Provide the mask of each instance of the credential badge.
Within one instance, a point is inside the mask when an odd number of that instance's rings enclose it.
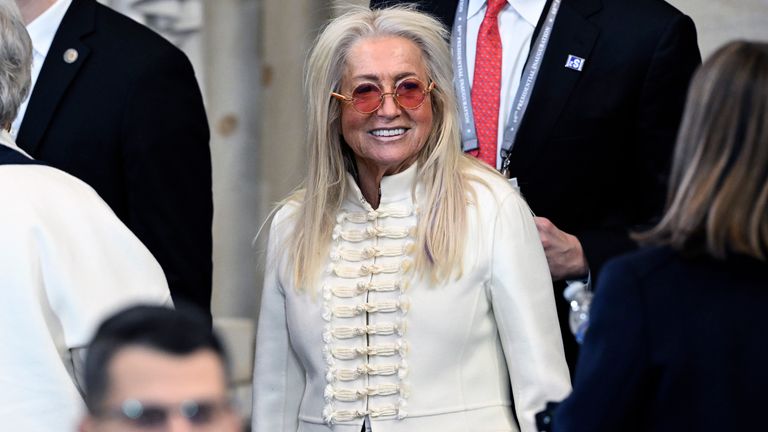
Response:
[[[584,67],[585,59],[579,57],[571,54],[568,57],[565,67],[571,69],[578,71],[582,71],[583,67]]]

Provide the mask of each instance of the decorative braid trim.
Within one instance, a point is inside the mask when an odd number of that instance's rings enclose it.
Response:
[[[414,247],[413,242],[408,241],[401,245],[389,246],[384,247],[378,246],[371,246],[361,249],[356,249],[339,247],[331,251],[330,256],[331,261],[338,262],[342,260],[352,262],[357,262],[377,257],[394,257],[406,255],[411,253]]]
[[[353,360],[365,356],[375,356],[388,357],[398,354],[403,358],[408,350],[408,346],[407,342],[401,339],[394,343],[374,345],[372,346],[346,347],[338,347],[328,346],[324,347],[324,353],[329,354],[332,358],[340,360]]]
[[[363,417],[369,416],[373,418],[395,416],[400,420],[407,416],[406,409],[406,401],[402,399],[396,404],[392,404],[376,407],[372,407],[368,410],[335,410],[335,406],[331,403],[327,404],[323,411],[323,420],[330,426],[336,423],[350,422]]]
[[[335,327],[327,326],[325,330],[324,339],[348,339],[368,335],[380,335],[384,336],[388,335],[392,335],[396,333],[401,336],[405,333],[406,325],[402,323],[393,323],[382,323],[374,325],[367,325],[358,327],[346,326],[339,326]]]
[[[397,218],[404,218],[410,216],[415,212],[413,208],[411,208],[399,205],[391,205],[387,206],[383,206],[378,209],[367,212],[343,212],[338,215],[336,219],[337,223],[343,223],[345,220],[353,223],[362,224],[382,218],[386,218],[390,217]]]
[[[404,365],[394,364],[385,364],[377,365],[365,364],[353,369],[343,369],[329,368],[326,374],[326,378],[329,383],[334,383],[340,381],[344,382],[353,381],[363,376],[389,376],[397,374],[399,376],[401,375],[400,371],[408,367]]]
[[[362,230],[343,230],[342,225],[335,225],[332,235],[332,240],[342,239],[351,242],[359,242],[374,238],[379,238],[400,239],[408,237],[415,237],[416,230],[416,226],[408,227],[393,227],[369,226]]]
[[[410,307],[410,300],[405,296],[400,296],[399,300],[385,300],[377,302],[372,302],[355,305],[341,305],[335,306],[327,305],[328,309],[324,310],[323,317],[328,317],[325,321],[330,321],[332,317],[343,318],[351,318],[356,317],[365,313],[392,313],[400,311],[405,315]]]
[[[328,272],[342,278],[349,279],[359,278],[381,274],[387,274],[408,273],[413,267],[413,262],[407,258],[398,263],[392,263],[383,265],[375,264],[366,264],[358,266],[354,266],[330,263],[328,267]]]
[[[352,286],[323,287],[324,296],[330,296],[325,299],[330,300],[332,295],[341,298],[353,298],[364,294],[367,292],[390,292],[398,290],[404,292],[406,283],[394,279],[392,280],[377,281],[371,282],[359,281],[356,285]]]

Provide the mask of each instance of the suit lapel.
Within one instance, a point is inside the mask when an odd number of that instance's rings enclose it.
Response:
[[[563,0],[557,16],[551,38],[543,59],[541,68],[512,154],[512,171],[517,172],[531,161],[533,153],[540,147],[537,143],[541,143],[550,133],[562,111],[573,89],[583,73],[565,67],[568,57],[572,55],[585,59],[584,70],[590,66],[590,54],[599,34],[599,28],[586,19],[600,10],[602,6],[601,0]]]
[[[56,33],[31,96],[27,110],[21,124],[17,140],[18,145],[29,153],[34,156],[39,145],[50,123],[65,92],[90,54],[90,48],[81,40],[87,35],[93,32],[95,16],[95,4],[88,0],[73,0]],[[68,50],[74,50],[77,54],[76,59],[72,61],[73,57],[69,51],[68,61],[64,59]]]

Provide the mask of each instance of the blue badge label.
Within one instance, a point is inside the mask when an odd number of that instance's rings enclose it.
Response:
[[[566,68],[569,68],[578,71],[582,71],[585,61],[585,59],[579,57],[574,55],[569,55],[567,61],[565,65]]]

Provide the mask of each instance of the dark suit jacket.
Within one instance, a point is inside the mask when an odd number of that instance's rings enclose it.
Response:
[[[19,152],[4,145],[0,144],[0,166],[5,165],[37,165],[42,163],[33,159],[31,159]]]
[[[55,36],[33,92],[17,138],[18,145],[34,157],[75,176],[92,186],[129,228],[139,237],[160,263],[168,280],[174,301],[192,302],[210,314],[211,276],[212,271],[211,248],[212,195],[209,130],[200,92],[190,63],[183,53],[154,32],[92,0],[73,0]],[[70,48],[78,52],[76,61],[67,64],[63,55]]]
[[[759,430],[765,422],[759,414],[765,409],[768,384],[768,356],[766,308],[768,304],[768,264],[750,258],[734,257],[726,261],[686,257],[667,248],[649,248],[615,260],[605,266],[592,307],[591,322],[579,360],[573,392],[557,409],[552,430],[569,432],[632,431],[722,431]]]
[[[666,178],[689,81],[700,60],[693,21],[661,0],[563,0],[532,96],[511,155],[511,173],[517,178],[524,196],[536,215],[549,218],[559,228],[579,238],[593,275],[597,275],[606,259],[636,247],[627,234],[632,227],[646,223],[661,212],[666,192]],[[433,13],[451,28],[458,0],[421,0],[424,9]],[[557,292],[559,313],[569,364],[573,365],[577,349],[567,325],[568,305]],[[565,68],[569,54],[587,59],[581,72]],[[402,2],[389,0],[372,0],[372,6]]]

